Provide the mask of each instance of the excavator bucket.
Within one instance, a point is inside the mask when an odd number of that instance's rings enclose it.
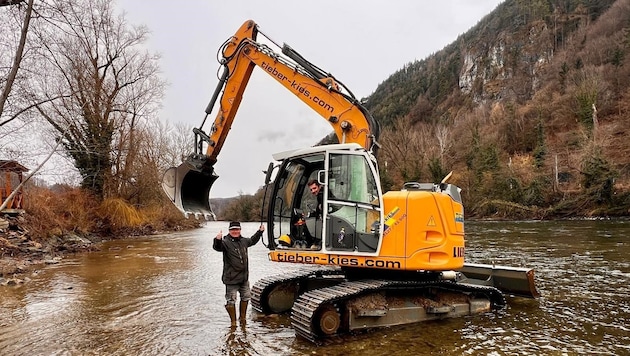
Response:
[[[169,198],[182,213],[187,217],[191,215],[198,219],[202,217],[206,220],[215,220],[216,216],[212,211],[209,200],[210,189],[213,183],[218,177],[212,169],[208,170],[199,170],[192,167],[190,163],[185,162],[177,167],[172,167],[166,170],[163,176],[162,183],[162,187]]]

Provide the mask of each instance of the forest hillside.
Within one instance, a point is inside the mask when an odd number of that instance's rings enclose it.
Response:
[[[543,1],[507,0],[469,31],[440,51],[423,60],[408,64],[385,80],[367,100],[367,105],[375,117],[388,128],[383,139],[401,139],[405,131],[396,128],[409,125],[420,134],[420,150],[413,153],[425,163],[391,172],[382,166],[382,172],[396,187],[406,180],[437,180],[442,173],[454,170],[457,184],[463,188],[470,214],[483,216],[502,215],[517,216],[629,215],[628,191],[630,186],[630,55],[630,0],[576,1],[561,0]],[[390,151],[380,162],[393,162],[400,159]]]

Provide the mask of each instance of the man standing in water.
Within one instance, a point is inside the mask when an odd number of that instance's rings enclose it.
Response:
[[[248,303],[251,298],[251,292],[249,284],[248,251],[248,247],[255,245],[260,239],[264,230],[264,225],[261,225],[256,233],[250,238],[241,237],[241,226],[239,222],[230,222],[228,235],[223,236],[220,230],[213,243],[213,249],[217,251],[223,252],[223,266],[222,281],[226,287],[226,303],[225,307],[230,317],[231,322],[231,326],[236,326],[236,299],[237,291],[240,295],[240,301],[239,314],[241,323],[245,323]]]

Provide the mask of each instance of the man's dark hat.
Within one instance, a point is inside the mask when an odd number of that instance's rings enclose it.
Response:
[[[234,222],[230,222],[229,226],[229,230],[234,229],[241,229],[241,227],[240,222],[238,222],[232,221]]]

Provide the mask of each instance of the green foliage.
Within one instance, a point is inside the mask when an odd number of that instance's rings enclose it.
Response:
[[[84,127],[86,129],[80,134],[84,137],[70,139],[60,138],[66,151],[68,156],[73,159],[74,163],[82,178],[81,187],[90,191],[94,194],[97,199],[103,198],[104,194],[104,189],[112,163],[108,153],[111,151],[113,132],[113,128],[108,125],[77,125],[76,131],[82,131]]]
[[[596,102],[597,98],[597,90],[584,84],[579,87],[575,94],[576,106],[575,110],[579,122],[590,132],[593,128],[593,106]]]
[[[585,9],[591,20],[595,19],[611,6],[614,0],[589,1],[525,0],[505,1],[498,5],[495,11],[481,20],[478,24],[451,44],[425,59],[409,63],[381,83],[365,102],[367,108],[384,127],[409,114],[421,97],[432,105],[432,113],[423,116],[425,120],[433,120],[442,116],[448,108],[441,106],[453,93],[459,92],[459,77],[462,71],[464,54],[485,54],[486,60],[490,55],[489,51],[497,42],[504,42],[505,37],[521,35],[527,39],[533,26],[541,21],[545,21],[547,28],[556,30],[551,48],[555,49],[564,45],[567,38],[579,28],[584,16],[572,14],[581,6]],[[520,68],[523,64],[523,58],[529,55],[521,54],[523,45],[515,38],[513,42],[514,46],[505,49],[512,55],[510,66],[529,72],[530,68]],[[490,79],[484,70],[480,70],[479,76],[473,78],[474,87],[471,95],[479,95],[483,93],[481,82]],[[569,68],[568,63],[560,72],[561,85],[563,89]],[[582,68],[585,60],[579,57],[573,63],[573,68]],[[488,67],[479,63],[480,68]],[[525,65],[534,66],[530,63]]]
[[[440,159],[436,157],[429,159],[428,166],[428,168],[431,175],[432,182],[440,182],[448,173],[444,168]]]
[[[622,66],[625,57],[625,53],[623,48],[618,47],[614,50],[612,55],[611,62],[614,66],[618,68]]]
[[[536,128],[537,136],[537,144],[534,150],[533,154],[535,161],[535,168],[542,168],[544,165],[545,158],[547,151],[545,143],[544,127],[542,122],[540,120]]]
[[[413,164],[409,165],[405,165],[405,166],[401,168],[400,172],[399,172],[404,182],[417,182],[422,180],[422,169],[421,165],[417,164]]]
[[[611,203],[613,196],[614,181],[618,173],[613,169],[608,161],[603,157],[599,148],[595,148],[593,153],[586,156],[582,164],[582,182],[585,192],[598,203]]]
[[[480,137],[479,132],[478,125],[474,125],[473,129],[471,131],[471,144],[469,145],[469,149],[465,155],[466,166],[469,170],[473,170],[475,166],[475,162],[479,148],[480,144]]]
[[[491,191],[493,192],[492,197],[495,198],[518,203],[522,198],[522,193],[521,182],[517,177],[513,176],[506,176],[499,174],[495,174],[493,177],[493,185]]]
[[[225,208],[220,213],[218,217],[221,220],[244,221],[259,221],[261,218],[261,213],[263,213],[262,206],[265,189],[261,189],[254,195],[247,195],[240,192],[238,197],[230,200]]]
[[[570,132],[568,135],[566,144],[568,148],[573,149],[577,149],[581,148],[584,144],[584,137],[577,132]]]
[[[380,177],[380,181],[382,192],[384,193],[393,189],[395,183],[388,170],[381,167],[379,169]]]
[[[386,81],[381,84],[377,89],[366,101],[365,106],[384,127],[390,125],[395,121],[413,111],[417,104],[424,102],[423,106],[427,106],[435,110],[439,110],[433,105],[445,101],[459,84],[459,76],[463,62],[457,46],[451,45],[443,49],[439,54],[435,54],[424,60],[410,63],[395,73]],[[431,115],[416,115],[415,119],[431,122],[437,118],[442,116],[443,112],[441,111]],[[423,110],[415,109],[421,113]]]
[[[520,178],[514,175],[508,175],[503,172],[498,172],[484,176],[484,181],[482,185],[484,189],[483,199],[495,199],[515,203],[521,206],[542,207],[546,205],[551,183],[549,177],[543,176],[538,176],[527,185],[524,186]]]
[[[583,68],[584,64],[582,58],[578,57],[575,61],[574,67],[578,70]]]
[[[549,177],[542,176],[538,176],[524,189],[521,202],[523,205],[532,206],[537,206],[541,207],[547,204],[546,198],[550,192],[550,188],[552,185]]]
[[[499,153],[496,145],[492,144],[488,144],[481,147],[480,146],[480,150],[476,156],[475,167],[479,172],[487,172],[496,171],[499,167]]]
[[[546,153],[546,149],[544,145],[541,145],[537,146],[533,153],[534,160],[534,164],[536,168],[541,168],[545,165],[544,164]]]
[[[338,144],[339,142],[338,138],[335,132],[334,131],[330,133],[317,143],[316,146],[331,144]]]

